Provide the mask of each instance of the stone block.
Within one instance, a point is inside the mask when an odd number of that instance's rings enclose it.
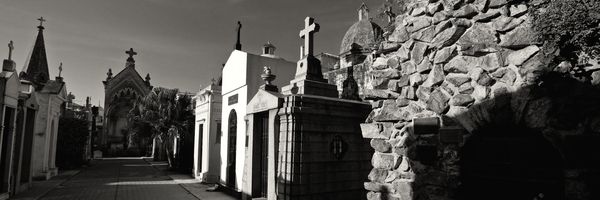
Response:
[[[398,93],[390,91],[385,90],[367,89],[363,92],[365,100],[370,100],[389,99],[394,99],[398,97],[399,95]]]
[[[388,59],[384,57],[378,57],[372,65],[371,65],[373,69],[378,70],[382,70],[388,68]]]
[[[421,42],[416,42],[411,52],[411,58],[414,63],[421,63],[424,57],[424,55],[428,47],[429,46],[425,43]]]
[[[496,9],[492,10],[490,10],[485,13],[482,13],[478,15],[473,18],[476,22],[488,22],[493,19],[500,16],[502,14]]]
[[[429,27],[432,23],[432,22],[431,18],[427,17],[418,17],[416,18],[410,22],[409,21],[409,26],[406,27],[406,30],[410,33],[412,33],[420,30],[424,28]]]
[[[428,75],[428,77],[426,81],[425,81],[423,85],[426,87],[429,87],[436,86],[440,84],[444,81],[445,77],[444,72],[441,65],[435,65]]]
[[[428,109],[438,114],[442,114],[446,112],[449,108],[449,104],[448,103],[449,99],[441,90],[437,89],[432,92],[427,101],[427,109]]]
[[[473,6],[470,4],[468,4],[464,6],[457,10],[452,12],[452,16],[456,18],[470,18],[478,14],[478,10]]]
[[[387,135],[382,134],[384,130],[383,127],[383,125],[379,123],[361,123],[360,125],[363,138],[374,138],[389,139],[389,135],[385,136]]]
[[[446,77],[446,81],[452,84],[457,87],[459,87],[464,84],[471,81],[471,77],[465,74],[449,73]]]
[[[495,8],[503,6],[507,4],[509,2],[506,0],[490,0],[489,5],[490,8]]]
[[[386,140],[382,139],[372,139],[370,143],[371,146],[375,151],[383,153],[387,153],[391,150],[391,146]]]
[[[405,200],[412,200],[414,196],[413,193],[412,182],[404,180],[397,180],[392,183],[393,187],[396,192],[400,197],[400,199]]]
[[[401,64],[402,74],[405,75],[410,75],[416,72],[416,66],[414,62],[412,61],[408,61]]]
[[[397,168],[398,161],[398,156],[394,154],[390,153],[380,153],[376,152],[373,156],[372,161],[371,161],[374,168],[385,170],[391,170]]]
[[[434,57],[434,64],[441,64],[446,63],[455,56],[457,55],[456,51],[456,46],[450,46],[441,49],[437,51]]]
[[[368,176],[368,179],[374,182],[378,182],[381,183],[385,182],[386,179],[388,175],[388,170],[379,169],[375,168],[373,168],[370,172]]]
[[[476,81],[479,85],[486,86],[492,86],[495,82],[495,80],[491,78],[487,72],[484,71],[480,73]]]
[[[472,104],[475,100],[474,98],[469,95],[463,94],[459,94],[455,96],[450,100],[450,105],[455,106],[468,106]]]
[[[538,46],[534,45],[530,45],[522,49],[511,52],[507,57],[507,63],[510,64],[517,66],[521,66],[526,61],[530,58],[540,50]]]
[[[511,5],[509,8],[510,12],[510,16],[513,17],[517,17],[521,15],[522,15],[527,12],[527,5],[523,4],[520,4],[516,5]]]

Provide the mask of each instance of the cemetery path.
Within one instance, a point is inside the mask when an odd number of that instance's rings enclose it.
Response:
[[[186,200],[195,200],[197,199],[164,172],[158,170],[147,162],[140,158],[116,158],[112,159],[96,160],[92,166],[83,170],[78,174],[46,194],[40,199],[49,200],[89,200],[134,200],[138,199],[149,200],[167,200],[171,199]]]

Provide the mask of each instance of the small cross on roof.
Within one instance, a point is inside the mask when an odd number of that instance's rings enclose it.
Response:
[[[47,21],[42,17],[41,17],[36,20],[40,21],[40,25],[38,26],[42,26],[43,24],[43,22]]]
[[[136,53],[133,49],[134,48],[130,48],[130,50],[126,51],[126,54],[128,54],[130,58],[133,58],[134,55],[137,55],[137,51]]]

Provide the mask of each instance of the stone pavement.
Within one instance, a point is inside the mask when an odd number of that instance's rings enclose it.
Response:
[[[213,185],[201,184],[200,181],[195,179],[189,175],[182,174],[178,174],[170,171],[167,175],[174,181],[178,183],[189,192],[199,199],[204,200],[236,200],[238,199],[222,192],[210,192],[206,190]],[[166,171],[168,165],[164,162],[155,162],[150,159],[152,158],[146,158],[145,160],[160,171]]]
[[[85,200],[89,199],[100,200],[116,200],[118,199],[129,200],[141,199],[146,200],[168,200],[172,199],[183,200],[194,200],[198,199],[207,200],[233,200],[237,199],[220,192],[209,192],[205,190],[210,186],[199,183],[199,181],[187,175],[178,174],[166,171],[167,165],[163,162],[153,162],[149,159],[135,158],[107,158],[100,160],[94,160],[91,167],[83,169],[78,173],[78,171],[69,171],[59,176],[47,181],[43,181],[35,182],[32,188],[10,199],[27,200],[35,200],[39,199],[50,200]]]

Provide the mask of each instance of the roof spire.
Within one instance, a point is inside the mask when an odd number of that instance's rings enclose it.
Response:
[[[43,23],[47,20],[42,17],[41,17],[36,20],[40,21],[40,23],[38,27],[38,29],[43,30],[44,28]]]
[[[242,26],[241,22],[239,20],[237,23],[237,41],[235,45],[235,50],[240,50],[241,52],[242,45],[241,47],[240,38],[240,34]]]
[[[366,4],[363,2],[361,6],[360,6],[358,10],[359,20],[369,20],[369,10]]]
[[[46,20],[42,17],[36,20],[40,21],[40,26],[38,26],[38,33],[34,45],[30,54],[31,56],[26,60],[25,65],[19,76],[23,79],[30,81],[36,86],[36,90],[41,89],[41,86],[49,80],[49,73],[46,53],[43,34],[43,24]]]
[[[14,45],[12,40],[8,43],[9,51],[8,60],[11,60],[12,56],[12,52],[14,49]]]

